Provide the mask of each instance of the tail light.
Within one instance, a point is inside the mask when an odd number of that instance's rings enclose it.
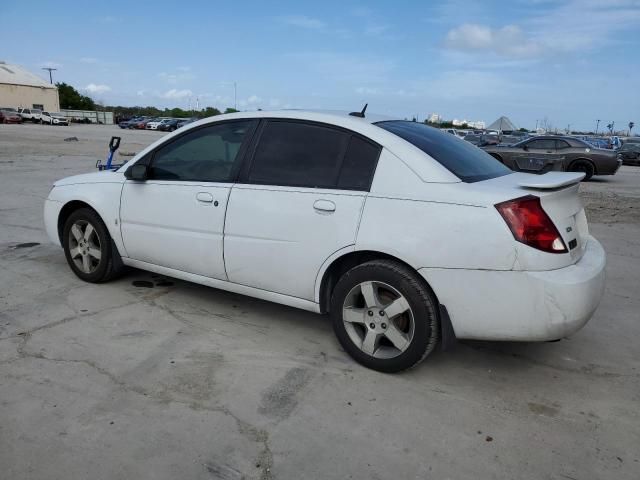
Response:
[[[540,198],[532,195],[528,195],[494,205],[507,224],[516,240],[534,248],[551,253],[566,253],[568,249],[554,224],[542,207],[540,202]]]

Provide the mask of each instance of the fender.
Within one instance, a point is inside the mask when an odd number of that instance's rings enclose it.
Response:
[[[91,189],[87,189],[85,184],[64,184],[55,186],[49,195],[48,199],[53,201],[60,202],[63,206],[73,201],[79,201],[87,204],[99,214],[121,256],[127,256],[122,237],[120,227],[120,201],[123,182],[116,181],[114,182],[102,182],[93,184]],[[104,172],[99,175],[110,175],[110,172]]]

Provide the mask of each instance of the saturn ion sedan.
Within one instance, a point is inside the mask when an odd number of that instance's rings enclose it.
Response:
[[[56,182],[46,201],[44,213],[47,232],[53,242],[63,247],[69,266],[80,279],[90,282],[106,282],[128,266],[319,313],[329,313],[340,344],[355,360],[372,369],[392,373],[415,366],[440,344],[446,346],[456,339],[523,341],[546,341],[564,338],[582,328],[597,308],[604,288],[605,253],[599,242],[590,235],[577,188],[585,173],[551,172],[542,175],[514,172],[474,145],[420,123],[364,117],[363,113],[345,114],[293,111],[269,112],[260,111],[219,116],[195,122],[160,139],[118,169],[70,177]]]

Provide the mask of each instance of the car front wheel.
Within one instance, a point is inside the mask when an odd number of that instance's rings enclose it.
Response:
[[[417,365],[434,349],[439,337],[439,324],[437,302],[429,288],[416,272],[398,262],[387,260],[375,260],[354,267],[341,277],[332,294],[330,311],[334,330],[343,348],[357,361],[368,368],[389,373],[401,371]]]
[[[74,273],[82,280],[93,283],[101,283],[109,280],[118,274],[122,268],[118,253],[114,251],[111,238],[106,227],[96,212],[87,208],[83,208],[72,213],[66,221],[63,230],[63,245],[67,262]]]

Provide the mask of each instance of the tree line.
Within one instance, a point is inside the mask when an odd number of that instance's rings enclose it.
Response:
[[[74,87],[63,82],[58,82],[56,85],[58,90],[60,105],[61,109],[80,110],[100,110],[113,112],[116,118],[128,118],[139,115],[155,117],[162,117],[185,118],[196,117],[203,118],[226,113],[233,113],[238,111],[232,108],[226,108],[223,113],[218,109],[214,107],[208,107],[198,110],[186,110],[179,108],[167,108],[161,109],[151,106],[135,106],[131,107],[103,105],[97,104],[91,97],[84,95],[77,91]]]

